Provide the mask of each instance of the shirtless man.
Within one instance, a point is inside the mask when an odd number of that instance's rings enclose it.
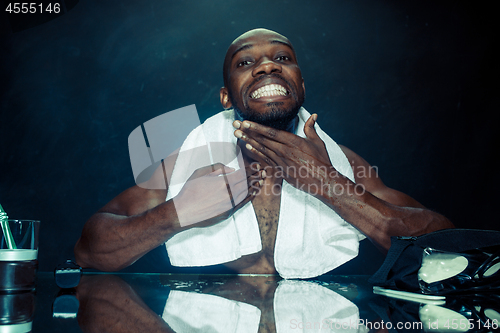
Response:
[[[294,121],[305,96],[305,86],[293,47],[287,38],[275,32],[263,29],[254,29],[240,36],[229,46],[224,63],[224,86],[220,91],[220,100],[224,108],[234,108],[244,121],[236,120],[233,125],[247,165],[256,161],[260,166],[248,175],[249,196],[237,200],[236,208],[198,223],[183,226],[179,221],[180,210],[196,215],[201,202],[205,208],[217,204],[218,194],[227,196],[227,188],[195,188],[187,182],[176,199],[183,205],[174,205],[172,200],[166,201],[167,190],[150,190],[136,186],[126,190],[107,204],[88,220],[75,247],[76,260],[83,267],[91,267],[106,271],[118,270],[128,266],[151,250],[164,243],[174,235],[190,228],[210,226],[224,220],[245,204],[251,200],[254,207],[261,234],[262,251],[224,264],[240,273],[276,273],[273,256],[280,206],[281,194],[275,190],[285,180],[299,189],[315,188],[314,195],[358,230],[384,252],[390,248],[390,236],[414,236],[445,228],[452,228],[453,224],[443,216],[427,209],[407,195],[385,186],[375,172],[358,172],[372,169],[366,161],[346,147],[340,147],[353,167],[355,178],[355,184],[334,169],[324,143],[315,132],[314,125],[318,117],[314,113],[304,125],[305,139],[286,131]],[[269,84],[278,84],[286,89],[286,93],[257,95],[258,88]],[[352,188],[357,184],[364,191],[332,191],[333,187]],[[293,169],[305,168],[309,172],[294,174],[273,171]],[[196,177],[202,177],[212,172],[213,167],[198,169]],[[224,165],[215,165],[219,173],[224,169]]]

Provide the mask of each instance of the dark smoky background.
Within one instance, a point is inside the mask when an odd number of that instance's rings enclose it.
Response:
[[[493,47],[498,40],[498,25],[492,3],[460,1],[305,1],[301,0],[257,1],[124,1],[66,0],[58,17],[6,14],[4,2],[0,17],[2,33],[0,40],[0,202],[11,218],[41,220],[40,269],[49,272],[58,264],[73,256],[73,247],[86,220],[113,197],[134,184],[128,151],[128,135],[142,123],[166,112],[191,104],[196,105],[201,121],[222,110],[218,94],[222,83],[222,61],[229,43],[240,34],[252,28],[263,27],[275,30],[290,38],[295,47],[306,85],[306,109],[319,115],[319,124],[336,141],[352,149],[377,168],[382,179],[387,185],[410,195],[429,208],[445,215],[461,228],[499,229],[495,212],[498,199],[495,155],[499,148],[494,113],[500,109],[497,88],[498,58]],[[360,258],[342,271],[371,274],[383,260],[368,241],[363,241]],[[177,271],[157,258],[163,254],[158,250],[128,270]]]

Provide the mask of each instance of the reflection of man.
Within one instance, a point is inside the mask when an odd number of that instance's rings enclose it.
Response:
[[[216,129],[208,141],[219,141],[222,136],[231,136],[242,149],[249,177],[231,192],[236,207],[214,217],[203,219],[204,213],[221,204],[217,199],[227,195],[227,187],[214,182],[214,176],[235,171],[219,164],[200,169],[189,178],[201,179],[205,182],[187,182],[175,196],[175,206],[168,190],[150,190],[135,186],[121,193],[89,219],[75,248],[76,259],[80,265],[105,270],[117,270],[128,266],[152,249],[166,242],[172,263],[186,266],[222,263],[240,273],[279,273],[286,277],[308,277],[324,273],[357,255],[357,241],[365,236],[383,250],[389,249],[391,236],[418,235],[453,226],[446,218],[427,209],[409,196],[385,186],[367,162],[347,148],[339,146],[316,126],[317,115],[310,116],[301,106],[304,100],[305,88],[294,50],[286,37],[268,30],[256,29],[243,34],[230,45],[224,63],[224,86],[220,92],[221,104],[228,110],[209,119],[203,126]],[[197,216],[197,223],[182,224],[178,216]],[[175,161],[166,162],[166,167],[181,175],[182,170],[175,170]],[[226,246],[231,253],[225,257]]]
[[[316,332],[348,326],[352,332],[366,332],[366,320],[360,317],[359,308],[346,297],[346,290],[357,291],[357,285],[337,287],[344,289],[339,292],[333,283],[326,287],[313,282],[286,280],[282,280],[278,283],[276,276],[240,276],[229,278],[218,277],[200,280],[196,276],[194,281],[189,276],[180,285],[178,279],[168,285],[171,289],[148,286],[146,290],[154,291],[154,297],[141,299],[133,287],[117,276],[107,274],[101,275],[85,275],[76,289],[76,296],[81,304],[78,313],[78,322],[82,332],[253,332],[289,332],[291,328]]]
[[[151,304],[147,305],[130,285],[117,276],[105,274],[105,275],[84,275],[76,290],[76,296],[79,302],[78,321],[80,328],[83,332],[160,332],[171,333],[175,332],[168,325],[159,315],[150,308]],[[168,292],[163,296],[164,290],[158,289],[157,291],[161,296],[168,297]]]

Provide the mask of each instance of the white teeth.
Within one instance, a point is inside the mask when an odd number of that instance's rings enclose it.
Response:
[[[251,98],[257,99],[261,97],[274,96],[285,96],[287,95],[287,91],[283,86],[276,84],[271,84],[262,87],[258,89],[251,94]]]

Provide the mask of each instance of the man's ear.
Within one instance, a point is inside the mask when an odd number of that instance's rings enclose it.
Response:
[[[305,87],[304,80],[302,77],[302,86],[304,93],[304,98],[305,96]]]
[[[232,107],[232,104],[229,98],[228,90],[226,87],[222,87],[220,90],[220,101],[224,109],[228,109]]]

